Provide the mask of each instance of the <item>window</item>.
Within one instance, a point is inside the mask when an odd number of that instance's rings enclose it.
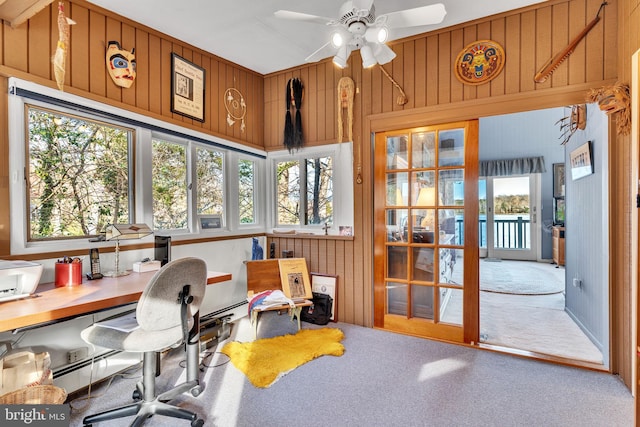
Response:
[[[278,195],[277,224],[282,225],[303,225],[333,223],[333,191],[332,160],[330,156],[306,159],[282,161],[277,164],[277,187]]]
[[[27,172],[28,180],[27,203],[29,207],[28,220],[28,241],[95,236],[104,230],[107,224],[118,222],[129,223],[131,215],[131,181],[128,152],[132,150],[132,130],[76,116],[27,105],[28,137],[28,157]]]
[[[198,215],[223,215],[224,211],[224,154],[209,148],[199,147],[196,149],[197,191],[197,211]]]
[[[256,166],[254,161],[239,159],[238,163],[239,177],[238,179],[239,183],[238,201],[239,205],[239,220],[241,224],[256,224],[255,207],[255,178]]]
[[[186,145],[155,138],[152,141],[152,180],[153,202],[153,230],[175,230],[186,229],[188,224],[188,202]]]
[[[264,232],[265,224],[266,183],[258,177],[264,175],[266,153],[229,141],[220,142],[208,135],[15,78],[9,78],[9,154],[11,237],[11,253],[19,254],[86,249],[89,245],[88,239],[104,232],[108,224],[145,222],[157,231],[170,235],[176,240],[190,239],[204,231],[198,218],[222,221],[223,226],[205,230],[210,233]]]
[[[269,153],[272,158],[274,182],[274,226],[290,228],[320,228],[326,224],[336,229],[341,225],[353,225],[352,169],[351,144],[344,143],[304,149],[302,149],[292,155],[287,152]]]

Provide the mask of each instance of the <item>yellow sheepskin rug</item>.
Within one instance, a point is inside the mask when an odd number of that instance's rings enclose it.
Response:
[[[281,377],[307,362],[324,355],[341,356],[345,350],[340,341],[344,338],[344,334],[339,328],[323,328],[319,329],[302,329],[294,335],[286,335],[277,337],[261,339],[251,342],[228,342],[221,351],[229,357],[236,368],[243,372],[254,386],[262,388],[268,388]]]

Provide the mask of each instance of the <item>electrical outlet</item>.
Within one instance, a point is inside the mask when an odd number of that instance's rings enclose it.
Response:
[[[88,348],[86,347],[83,347],[72,350],[70,350],[67,354],[68,363],[74,363],[83,359],[87,357],[88,355]]]

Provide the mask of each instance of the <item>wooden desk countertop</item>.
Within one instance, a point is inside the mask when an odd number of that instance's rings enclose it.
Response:
[[[148,282],[154,275],[155,271],[141,273],[132,272],[128,275],[115,278],[105,277],[98,280],[89,281],[85,278],[82,285],[67,287],[55,287],[54,283],[40,284],[33,297],[0,303],[0,332],[7,331],[18,328],[31,326],[86,314],[127,304],[137,302]],[[232,275],[228,273],[208,271],[207,284],[221,283],[232,279]]]

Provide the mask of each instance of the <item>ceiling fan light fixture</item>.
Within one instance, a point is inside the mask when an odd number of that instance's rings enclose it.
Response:
[[[371,48],[368,44],[363,45],[360,50],[363,66],[365,68],[370,68],[376,65],[377,61],[373,54],[373,52]]]
[[[339,48],[344,45],[345,40],[343,36],[339,31],[335,31],[332,35],[331,37],[331,41],[332,45],[336,48]]]
[[[348,56],[349,58],[350,51],[348,50],[346,45],[343,45],[339,50],[337,54],[334,56],[333,61],[334,64],[341,69],[346,68],[347,64]]]
[[[385,64],[392,61],[396,56],[395,52],[389,47],[385,44],[375,44],[373,50],[373,54],[375,58],[379,64]]]
[[[384,43],[388,40],[389,34],[388,28],[385,26],[381,26],[377,27],[371,27],[367,30],[365,34],[365,38],[368,42],[375,43]]]

